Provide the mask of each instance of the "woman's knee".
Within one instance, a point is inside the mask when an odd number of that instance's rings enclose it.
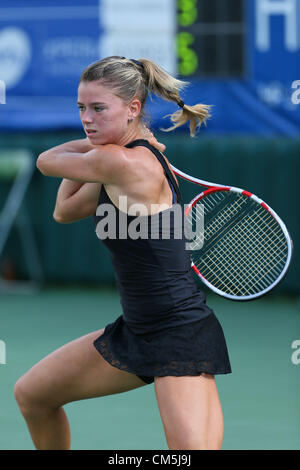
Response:
[[[26,382],[22,376],[15,384],[14,389],[14,396],[16,401],[22,413],[28,411],[31,406],[34,402],[34,400],[32,396],[32,391],[30,390],[30,386],[26,384]]]
[[[20,410],[23,416],[27,416],[37,414],[41,414],[45,410],[51,408],[51,405],[44,400],[37,392],[34,387],[31,383],[29,378],[27,378],[26,374],[17,380],[14,387],[14,396],[16,400]]]

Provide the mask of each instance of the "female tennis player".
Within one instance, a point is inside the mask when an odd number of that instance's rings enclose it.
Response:
[[[69,425],[63,406],[69,402],[125,392],[154,382],[155,392],[168,446],[171,450],[221,449],[223,437],[223,416],[214,375],[230,373],[231,369],[223,331],[212,310],[207,306],[204,293],[198,290],[192,269],[184,235],[180,238],[174,237],[175,223],[172,218],[169,238],[156,237],[125,237],[121,221],[117,229],[117,237],[102,238],[112,257],[123,310],[123,314],[106,327],[90,333],[63,346],[38,362],[18,380],[15,386],[15,396],[36,449],[69,449],[71,441]],[[160,152],[165,147],[157,141],[144,122],[144,109],[148,91],[180,105],[172,117],[173,129],[189,121],[191,135],[209,116],[209,107],[201,104],[190,106],[184,104],[179,93],[185,83],[172,77],[152,61],[146,59],[134,60],[113,56],[93,63],[83,71],[78,88],[78,105],[86,138],[66,143],[50,149],[39,156],[37,166],[44,176],[62,177],[53,216],[58,223],[70,223],[94,215],[96,234],[105,216],[100,207],[109,204],[125,221],[126,227],[135,220],[136,215],[130,215],[130,208],[135,204],[147,208],[147,221],[159,220],[160,216],[181,201],[178,185],[167,160]],[[127,202],[126,210],[120,208],[119,203],[121,195]]]

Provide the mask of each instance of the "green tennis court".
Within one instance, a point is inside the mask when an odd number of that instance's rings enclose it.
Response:
[[[300,339],[300,306],[297,297],[288,297],[273,293],[266,297],[249,303],[235,303],[208,293],[207,302],[214,310],[223,327],[229,350],[233,373],[225,376],[216,376],[224,413],[225,425],[223,449],[300,449],[300,404],[299,400],[300,366],[292,362],[292,342]],[[6,350],[6,364],[0,364],[0,420],[1,424],[0,449],[34,449],[26,426],[13,395],[14,384],[20,376],[43,357],[65,343],[94,330],[102,328],[122,313],[118,295],[113,289],[61,288],[49,287],[34,295],[24,295],[1,294],[1,322],[0,339],[4,342]],[[155,396],[154,383],[132,391],[116,395],[72,403],[64,406],[70,422],[72,437],[71,449],[125,449],[168,449]]]

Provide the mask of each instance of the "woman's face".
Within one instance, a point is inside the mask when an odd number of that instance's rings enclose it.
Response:
[[[93,82],[80,82],[78,89],[78,106],[80,110],[80,116],[82,124],[88,138],[93,145],[112,144],[121,144],[128,130],[128,120],[130,117],[130,108],[125,102],[106,87],[95,81]]]

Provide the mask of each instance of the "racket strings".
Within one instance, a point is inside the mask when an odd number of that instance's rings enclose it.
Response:
[[[269,268],[266,272],[267,265],[262,265],[261,260],[253,259],[255,244],[247,249],[243,245],[243,263],[241,263],[241,259],[232,257],[226,263],[226,259],[221,257],[224,256],[224,250],[228,251],[225,243],[223,249],[219,245],[219,250],[214,252],[215,258],[209,254],[206,259],[203,260],[208,269],[212,270],[213,280],[215,284],[217,280],[222,288],[226,288],[233,293],[238,294],[240,291],[243,294],[250,293],[252,288],[259,282],[261,286],[267,287],[267,283],[263,281],[262,276],[268,278],[268,272],[274,269],[275,265],[269,262]],[[240,246],[236,245],[234,248],[240,252]],[[221,263],[219,262],[220,258],[224,261]],[[268,282],[273,280],[269,277]]]
[[[224,192],[220,192],[218,193],[212,194],[210,198],[209,197],[205,206],[205,211],[208,212],[213,210],[214,209],[225,200],[228,195],[223,193]]]
[[[242,206],[246,204],[245,197],[240,197],[234,201],[230,206],[227,206],[220,211],[209,223],[205,230],[205,239],[207,240],[216,233],[217,230],[227,224],[227,222],[240,212],[242,208]],[[214,201],[205,201],[204,208],[204,215],[208,215],[212,209],[215,209],[215,205],[219,200],[215,203]],[[190,212],[192,218],[196,222],[198,218],[198,212],[194,217],[193,211]],[[201,205],[197,204],[196,207]]]
[[[226,282],[230,281],[231,288],[234,292],[238,292],[238,289],[242,289],[242,293],[250,292],[252,288],[258,284],[265,287],[271,282],[273,278],[269,276],[269,272],[274,278],[274,270],[276,267],[276,263],[268,263],[268,265],[264,264],[259,260],[255,259],[254,247],[252,245],[248,250],[244,250],[243,257],[244,259],[242,264],[240,259],[236,259],[231,256],[230,263],[237,262],[235,269],[232,269],[232,264],[228,263],[219,265],[219,281],[220,279],[224,288],[225,285],[224,280],[224,276],[226,276]],[[219,250],[218,260],[222,254],[222,250]],[[209,256],[207,261],[212,262],[211,256]],[[227,274],[224,269],[224,268],[228,268]],[[216,260],[215,269],[218,267]],[[240,249],[240,247],[236,245],[236,249]],[[214,274],[218,274],[217,270]]]
[[[253,217],[250,223],[254,222],[257,231],[254,245],[250,253],[250,267],[253,268],[249,271],[248,288],[250,290],[255,288],[258,286],[266,288],[280,273],[285,263],[287,251],[287,244],[284,236],[280,237],[281,231],[275,220],[264,210],[265,214]],[[245,226],[245,221],[238,228],[242,231]],[[271,217],[271,222],[269,225],[265,222]],[[263,224],[263,227],[258,224],[257,220]],[[251,280],[255,281],[251,285]],[[247,242],[250,242],[249,236]],[[247,249],[250,243],[248,243]]]
[[[240,211],[243,204],[245,204],[245,198],[238,196],[234,202],[229,205],[231,206],[225,206],[217,215],[213,220],[213,224],[211,228],[211,232],[214,233],[216,224],[216,229],[227,223],[228,219],[229,220]],[[205,215],[209,214],[213,209],[215,209],[217,204],[220,204],[220,197],[218,193],[218,200],[213,196],[211,201],[206,201],[204,212]],[[222,203],[226,198],[227,194],[226,196],[222,198]],[[209,237],[209,232],[208,235]]]
[[[257,204],[257,210],[253,213],[246,216],[232,227],[207,251],[201,252],[198,256],[194,253],[191,254],[194,263],[205,278],[218,288],[231,294],[247,295],[256,291],[258,287],[268,287],[278,276],[282,269],[286,259],[287,245],[285,237],[275,219],[263,208]],[[210,239],[222,225],[230,220],[228,214],[235,215],[242,206],[240,199],[247,201],[247,197],[241,196],[227,209],[223,210],[221,215],[206,226],[204,240]],[[205,198],[200,202],[208,209],[204,212],[208,214],[215,202],[206,203]],[[203,239],[203,234],[199,240],[194,240],[193,249],[198,245],[202,247]],[[193,217],[197,217],[197,208]]]
[[[242,207],[246,205],[247,202],[244,197],[238,196],[236,200],[231,204],[221,209],[219,213],[209,222],[205,229],[205,232],[198,235],[198,239],[195,239],[195,242],[202,245],[204,240],[207,241],[214,236],[217,231],[227,224],[229,220],[230,220],[241,211]],[[217,205],[224,201],[227,195],[217,193],[216,194],[212,194],[210,198],[207,198],[204,205],[204,216],[215,210]],[[196,215],[192,210],[190,213],[191,218],[196,224],[199,219],[198,207],[202,204],[196,204]],[[203,212],[199,215],[203,216]],[[197,248],[193,246],[193,250]]]
[[[212,257],[209,253],[203,261],[208,270],[202,269],[203,274],[206,278],[210,277],[209,281],[217,286],[230,292],[237,294],[241,291],[244,296],[257,282],[257,275],[260,274],[267,275],[264,270],[264,266],[261,265],[259,269],[253,270],[252,268],[252,276],[249,265],[249,260],[251,260],[252,252],[251,248],[248,252],[246,260],[244,260],[244,264],[240,263],[242,261],[231,256],[230,261],[222,257],[224,254],[224,250],[220,249],[214,253]],[[252,278],[255,281],[249,287],[249,282]],[[233,263],[237,263],[236,264],[233,270]],[[223,260],[220,264],[220,257]],[[227,249],[226,244],[223,249]],[[274,269],[274,265],[269,268]],[[238,245],[235,249],[239,249]]]
[[[257,213],[251,218],[251,222],[256,230],[255,247],[260,247],[264,249],[264,251],[267,246],[268,252],[265,252],[266,256],[269,255],[273,255],[278,257],[281,253],[284,254],[286,246],[285,237],[283,236],[280,228],[274,219],[264,209],[263,214]],[[245,221],[242,222],[239,228],[243,229],[245,226]],[[284,245],[280,244],[284,240]],[[268,245],[265,243],[268,242]]]
[[[238,273],[239,275],[239,279],[241,282],[241,273],[246,272],[247,274],[245,282],[240,284],[246,286],[247,281],[247,286],[251,288],[250,282],[252,278],[257,284],[258,275],[267,277],[268,272],[277,265],[269,261],[274,260],[274,257],[270,258],[270,250],[268,253],[264,253],[265,246],[262,247],[261,240],[258,236],[255,243],[251,243],[251,239],[246,240],[245,231],[242,231],[243,238],[238,238],[235,233],[235,241],[240,243],[235,245],[235,248],[240,256],[242,248],[243,259],[238,259],[237,267],[241,267],[241,260],[244,264]],[[224,249],[228,254],[228,246],[224,243],[219,245],[216,255],[220,255],[222,260],[224,258]],[[236,268],[234,271],[230,270],[228,274],[230,280],[237,280],[236,273]],[[241,226],[241,230],[245,229],[245,221]],[[220,267],[224,269],[224,263]],[[271,254],[275,251],[271,249]],[[210,257],[210,263],[212,260],[210,255]],[[231,261],[234,261],[231,256]],[[224,277],[224,270],[223,274]]]

